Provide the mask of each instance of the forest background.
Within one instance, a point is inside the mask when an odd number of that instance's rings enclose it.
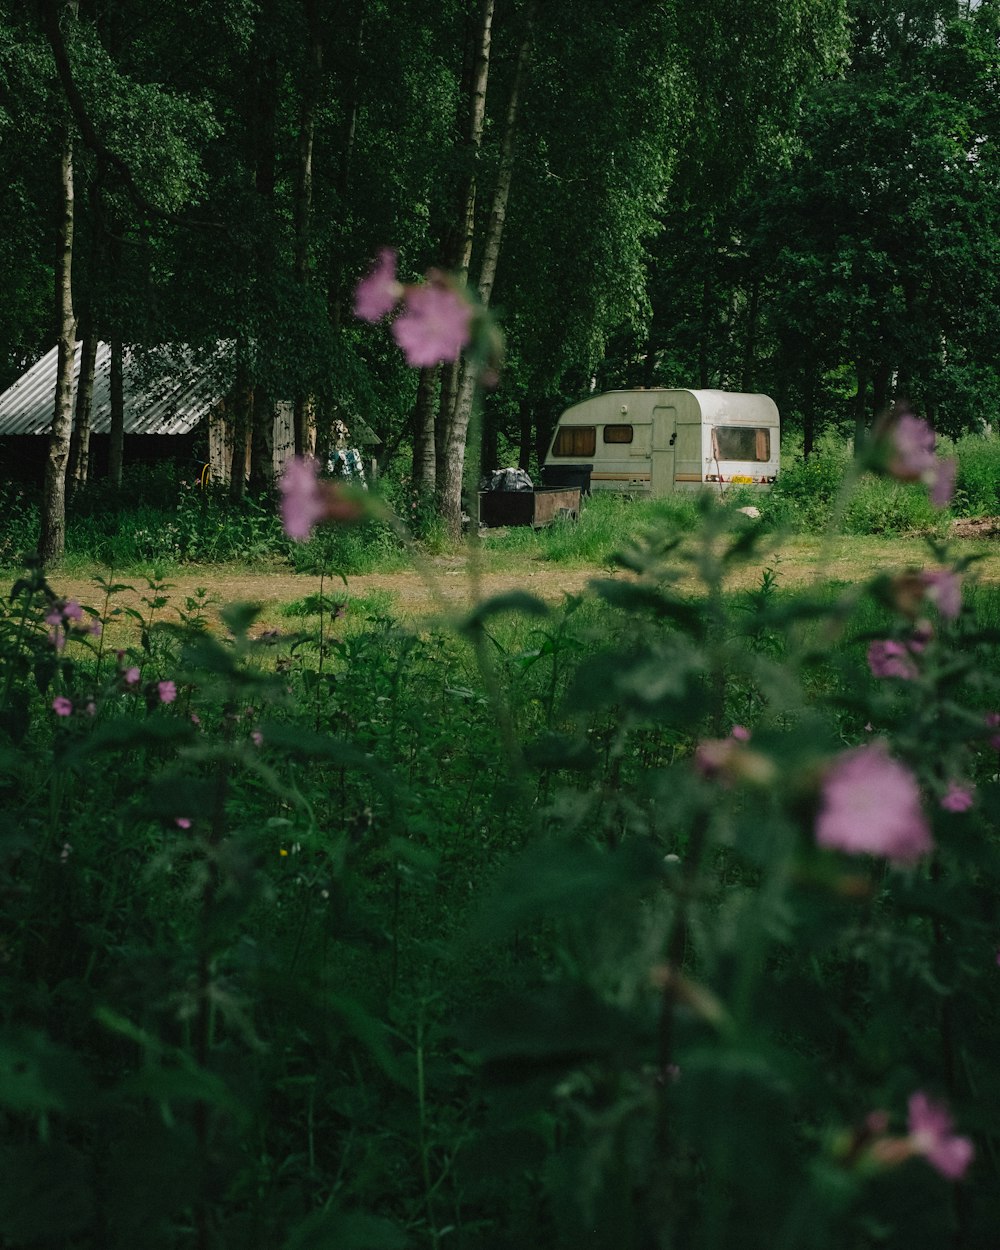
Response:
[[[38,0],[28,5],[6,2],[0,9],[0,211],[7,226],[0,242],[0,388],[8,385],[57,340],[104,339],[120,352],[179,341],[213,354],[220,339],[235,343],[236,426],[253,429],[252,492],[270,484],[269,417],[276,397],[295,400],[298,446],[313,412],[322,448],[333,419],[361,415],[383,440],[383,466],[457,522],[472,398],[472,377],[459,366],[412,371],[382,331],[352,317],[349,295],[382,246],[397,248],[403,280],[437,265],[460,275],[501,314],[507,349],[499,384],[485,399],[482,464],[535,468],[560,411],[596,386],[708,386],[770,392],[807,457],[822,430],[861,433],[894,394],[903,394],[943,433],[958,436],[993,420],[1000,374],[993,322],[998,280],[997,86],[1000,14],[993,0],[905,4],[810,0],[538,5],[534,0],[449,0],[445,3],[285,0],[263,7],[239,0],[208,4]],[[71,442],[70,390],[61,387],[47,475],[43,551],[61,551],[64,483],[87,472]],[[120,439],[109,472],[120,478]]]

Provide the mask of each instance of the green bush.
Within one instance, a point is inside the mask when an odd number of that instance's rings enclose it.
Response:
[[[856,486],[844,514],[843,528],[846,533],[860,535],[899,534],[915,531],[935,531],[942,522],[942,512],[932,504],[926,488],[921,483],[901,483],[892,479],[865,474]]]
[[[1000,514],[1000,438],[995,435],[987,437],[971,434],[958,440],[955,447],[958,463],[954,511],[960,515],[971,516],[992,516]]]

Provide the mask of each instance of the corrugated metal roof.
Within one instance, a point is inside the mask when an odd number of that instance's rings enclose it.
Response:
[[[194,427],[228,392],[232,383],[231,344],[220,343],[214,352],[196,352],[187,346],[164,346],[140,352],[125,348],[123,367],[124,413],[126,434],[184,434]],[[53,348],[0,397],[0,436],[42,434],[49,432],[54,409],[58,348]],[[91,432],[102,434],[110,430],[110,346],[104,342],[98,344],[91,415]],[[79,375],[82,346],[78,341],[74,366],[74,404]]]

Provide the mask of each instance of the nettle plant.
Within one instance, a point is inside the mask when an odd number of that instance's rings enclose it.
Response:
[[[484,904],[477,937],[519,965],[518,982],[467,1018],[459,1034],[479,1060],[485,1133],[497,1151],[492,1191],[473,1166],[467,1181],[503,1221],[513,1202],[515,1238],[555,1245],[752,1247],[989,1244],[997,1215],[995,1154],[981,1146],[996,1134],[997,1081],[991,1058],[998,955],[997,752],[1000,748],[995,631],[982,629],[963,607],[962,586],[973,562],[931,541],[928,567],[885,574],[832,600],[826,592],[783,599],[767,576],[751,612],[733,612],[725,578],[755,554],[755,529],[732,530],[733,517],[706,498],[694,540],[666,534],[621,559],[632,578],[599,582],[595,593],[616,616],[614,644],[578,662],[561,708],[561,723],[511,759],[515,793],[528,796],[531,769],[548,777],[534,792],[529,849],[510,865]],[[934,508],[949,504],[956,462],[937,456],[928,423],[900,406],[884,416],[844,484],[833,517],[843,519],[853,486],[866,470],[925,485]],[[299,468],[285,477],[285,524],[290,533],[339,516],[337,499]],[[890,610],[893,633],[846,644],[844,626],[865,599]],[[361,291],[398,290],[386,255]],[[680,573],[695,570],[705,591],[694,603],[672,589]]]
[[[378,611],[350,629],[320,582],[318,633],[260,631],[252,605],[228,605],[214,628],[204,595],[173,612],[165,584],[151,583],[140,608],[118,608],[119,582],[102,582],[96,608],[60,598],[35,566],[0,610],[0,891],[0,1240],[4,1245],[94,1250],[584,1246],[621,1250],[859,1250],[994,1246],[998,1216],[997,944],[1000,635],[973,610],[974,562],[930,541],[926,568],[889,570],[866,585],[786,593],[772,564],[751,593],[730,591],[730,575],[757,560],[758,527],[706,496],[695,524],[669,524],[621,555],[615,572],[556,610],[521,592],[478,604],[457,628],[411,631]],[[424,354],[459,352],[483,316],[454,284],[432,276],[433,299],[406,292],[384,256],[371,279]],[[381,503],[320,478],[312,462],[294,461],[282,479],[282,523],[290,541],[376,514],[395,527]],[[925,423],[900,410],[888,416],[858,467],[924,482],[942,505],[952,478]],[[126,619],[138,644],[113,651],[104,638]]]

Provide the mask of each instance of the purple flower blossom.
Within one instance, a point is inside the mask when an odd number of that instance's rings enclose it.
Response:
[[[948,789],[945,795],[940,800],[940,807],[944,810],[955,813],[961,813],[970,809],[974,802],[974,787],[952,780],[948,784]]]
[[[175,817],[175,825],[181,829],[190,829],[192,825],[191,819],[183,816]]]
[[[378,322],[391,311],[403,294],[403,288],[396,278],[396,252],[386,247],[379,252],[375,268],[355,287],[354,312],[359,318],[371,322]]]
[[[974,1146],[969,1138],[954,1134],[952,1117],[944,1104],[933,1101],[920,1091],[910,1096],[908,1107],[908,1125],[911,1146],[914,1152],[924,1157],[931,1166],[948,1180],[956,1180],[962,1177],[974,1158]]]
[[[935,454],[936,439],[932,428],[925,420],[903,410],[896,418],[891,429],[891,447],[888,464],[888,471],[901,481],[922,481],[928,486],[932,502],[938,507],[945,507],[953,497],[957,463],[952,459],[938,459]]]
[[[71,715],[73,711],[73,705],[71,701],[68,697],[59,695],[54,698],[51,705],[52,709],[57,716],[63,717],[67,717]]]
[[[921,479],[935,468],[935,437],[933,429],[926,421],[904,410],[897,418],[892,429],[892,446],[889,463],[889,472],[902,481],[915,481]]]
[[[822,786],[822,799],[815,830],[817,845],[850,853],[883,856],[898,864],[911,864],[934,848],[930,831],[921,807],[919,790],[915,777],[907,768],[892,758],[881,740],[876,741],[843,753],[834,760]]]
[[[694,752],[694,765],[697,771],[708,780],[718,780],[728,786],[738,779],[755,784],[769,784],[774,778],[774,764],[768,757],[748,747],[751,732],[741,725],[733,725],[729,738],[721,739],[705,739],[699,742]]]
[[[918,671],[912,659],[909,649],[906,645],[893,640],[876,640],[871,643],[867,653],[868,664],[873,675],[879,678],[894,677],[903,680],[914,680],[918,675]]]
[[[933,470],[924,479],[928,482],[931,501],[937,508],[944,508],[950,503],[954,495],[957,467],[954,457],[936,460]]]
[[[176,700],[177,694],[177,690],[175,682],[171,680],[162,680],[157,683],[157,691],[161,703],[170,703]]]
[[[406,288],[404,299],[404,310],[392,324],[392,334],[411,367],[429,367],[439,362],[457,359],[463,347],[470,341],[471,333],[472,306],[462,294],[439,276],[425,284]]]
[[[319,484],[317,463],[312,458],[296,457],[287,462],[279,484],[282,493],[281,510],[283,527],[287,536],[297,541],[307,541],[313,528],[326,514],[326,504]]]
[[[921,575],[925,590],[925,597],[936,605],[941,616],[949,620],[957,619],[961,609],[961,576],[950,569],[925,570]]]
[[[140,679],[140,669],[134,666],[125,670],[122,675],[125,685],[131,687],[137,685]]]

